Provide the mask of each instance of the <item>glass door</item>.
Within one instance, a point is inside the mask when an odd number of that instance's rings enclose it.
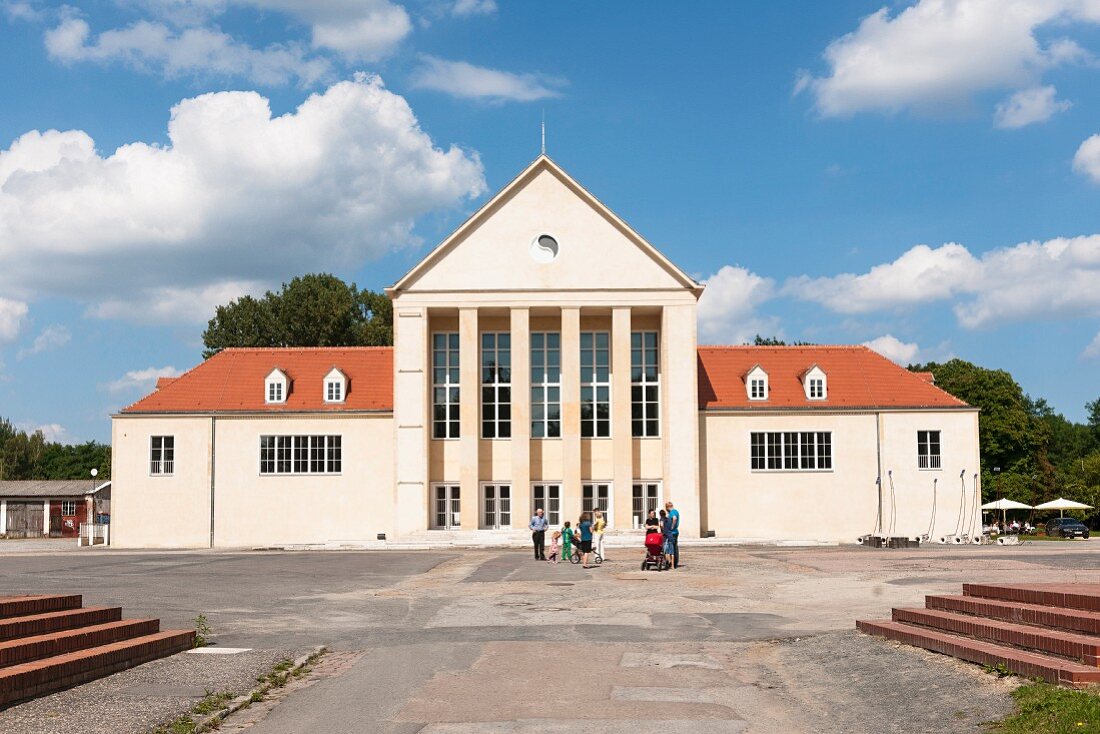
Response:
[[[533,512],[542,509],[549,525],[556,526],[561,525],[560,508],[560,484],[553,484],[539,483],[533,485]]]
[[[660,486],[660,482],[640,482],[633,484],[632,509],[632,521],[635,528],[643,527],[649,511],[658,509]]]
[[[433,525],[434,529],[457,529],[461,527],[460,512],[460,487],[456,485],[445,485],[441,484],[433,486],[434,492]]]
[[[483,498],[483,518],[482,527],[486,529],[494,529],[507,528],[511,526],[510,492],[510,484],[490,484],[482,484]]]

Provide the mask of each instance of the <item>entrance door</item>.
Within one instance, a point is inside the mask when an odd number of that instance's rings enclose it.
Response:
[[[460,487],[456,485],[441,485],[433,485],[434,496],[433,521],[433,527],[437,529],[457,529],[461,527],[460,512]]]
[[[20,501],[8,500],[7,505],[6,527],[8,537],[18,538],[39,537],[43,535],[44,527],[43,501]]]
[[[510,484],[483,484],[483,516],[482,527],[486,529],[494,529],[507,528],[511,526],[510,494]]]
[[[605,521],[610,525],[611,520],[610,507],[610,500],[611,492],[609,483],[583,483],[582,488],[582,512],[594,513],[597,509],[603,513]]]
[[[533,485],[533,512],[542,509],[549,525],[556,526],[561,525],[560,510],[560,484],[551,484],[539,483]]]
[[[649,511],[658,509],[660,486],[660,482],[641,482],[633,484],[632,513],[633,526],[636,528],[644,526]]]

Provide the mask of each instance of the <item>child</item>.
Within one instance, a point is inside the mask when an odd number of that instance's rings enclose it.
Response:
[[[559,561],[559,540],[561,539],[562,535],[561,531],[555,531],[552,536],[547,561],[556,565]]]
[[[572,555],[573,533],[570,521],[565,521],[561,533],[563,537],[563,543],[562,558],[566,560],[570,560]]]

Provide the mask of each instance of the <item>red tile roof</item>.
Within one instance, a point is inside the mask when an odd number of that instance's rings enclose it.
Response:
[[[172,381],[158,381],[158,390],[124,409],[123,413],[239,412],[356,411],[393,411],[393,347],[350,347],[346,348],[233,348],[224,350]],[[286,403],[265,404],[265,378],[276,366],[284,371],[291,381]],[[325,403],[323,399],[323,379],[335,365],[349,378],[345,403]]]
[[[909,371],[864,346],[804,346],[782,347],[732,346],[701,346],[698,350],[699,400],[700,409],[731,408],[771,409],[778,408],[967,408],[967,404],[933,385],[926,376]],[[800,376],[815,363],[826,373],[827,397],[824,401],[807,399]],[[768,375],[769,393],[767,400],[749,401],[744,376],[756,365],[760,365]]]
[[[124,409],[124,413],[393,411],[393,347],[349,347],[345,348],[226,349],[177,378],[158,381],[158,390]],[[730,346],[703,346],[698,348],[699,409],[732,408],[966,408],[967,404],[933,385],[927,374],[910,372],[863,346],[780,347]],[[323,402],[323,378],[335,366],[349,377],[346,401],[337,405]],[[266,404],[264,390],[266,376],[277,366],[292,380],[286,403]],[[769,374],[769,398],[764,401],[748,401],[745,384],[746,373],[758,364]],[[827,375],[827,399],[807,400],[800,377],[816,363]]]

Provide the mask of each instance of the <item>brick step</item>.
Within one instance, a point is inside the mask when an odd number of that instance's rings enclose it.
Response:
[[[1023,624],[1019,624],[946,611],[922,608],[912,609],[894,608],[892,614],[893,621],[935,629],[957,635],[992,641],[1001,644],[1065,658],[1085,665],[1096,666],[1100,663],[1100,638]]]
[[[1100,635],[1100,613],[1077,609],[1061,608],[1038,604],[1030,604],[971,596],[931,595],[926,597],[926,608],[972,615],[1021,624],[1031,625],[1088,635]]]
[[[0,596],[0,618],[31,615],[80,608],[82,603],[82,595],[24,595],[22,596]]]
[[[35,661],[0,669],[0,708],[31,698],[67,688],[191,648],[195,632],[188,630],[169,630]]]
[[[1079,688],[1100,682],[1100,668],[1001,645],[991,642],[953,635],[945,632],[888,620],[878,621],[859,621],[856,626],[860,631],[972,662],[993,666],[1002,665],[1014,673],[1028,677],[1040,677],[1050,683],[1070,686]]]
[[[23,637],[35,636],[79,627],[121,621],[121,607],[88,607],[87,608],[57,611],[11,618],[0,619],[0,641]]]
[[[963,584],[963,595],[1029,604],[1041,605],[1100,612],[1100,584],[1086,584],[1068,583],[1059,584],[996,585],[992,584]]]
[[[153,634],[159,632],[159,620],[154,619],[148,620],[128,619],[115,622],[80,627],[47,634],[18,638],[0,643],[0,669],[12,665],[39,660],[58,655],[99,646],[110,643]]]

